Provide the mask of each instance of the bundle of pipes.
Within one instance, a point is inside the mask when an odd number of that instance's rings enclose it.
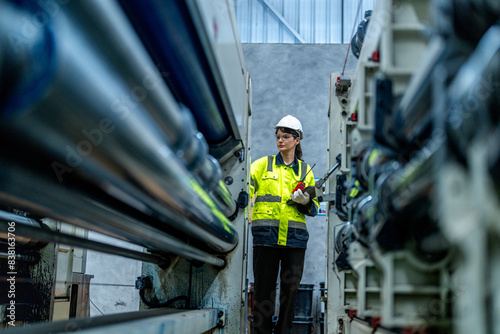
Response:
[[[500,121],[498,111],[500,107],[500,30],[500,25],[493,25],[485,34],[479,43],[475,51],[461,69],[450,86],[449,102],[449,111],[444,122],[450,145],[460,160],[464,160],[467,153],[467,149],[475,137],[494,132]]]
[[[228,219],[238,208],[221,179],[222,172],[216,159],[208,155],[208,146],[202,134],[197,130],[190,112],[175,100],[122,9],[115,1],[53,2],[51,9],[32,2],[1,2],[0,39],[2,52],[0,56],[1,96],[1,140],[12,144],[0,151],[2,183],[0,187],[0,200],[3,204],[21,208],[40,215],[45,215],[137,243],[158,251],[177,254],[201,260],[208,254],[188,247],[180,247],[170,234],[185,236],[191,238],[211,251],[226,253],[235,248],[238,238]]]
[[[383,120],[388,117],[385,124],[377,124],[376,137],[381,144],[392,146],[406,161],[416,151],[420,149],[431,136],[433,117],[431,107],[431,100],[440,98],[433,93],[434,76],[443,76],[438,80],[443,80],[447,86],[453,81],[458,71],[469,58],[485,33],[500,17],[500,8],[497,1],[459,0],[446,1],[438,0],[433,2],[434,11],[437,15],[433,24],[435,32],[432,36],[424,57],[418,67],[419,71],[414,75],[402,97],[392,97],[400,100],[395,110],[385,110],[381,107],[387,104],[387,94],[378,94],[379,98],[376,109],[376,120]],[[384,118],[384,114],[390,115]]]
[[[488,143],[491,148],[492,156],[496,156],[495,146],[498,141],[499,123],[498,110],[500,103],[498,86],[500,71],[500,26],[492,25],[484,34],[472,53],[463,64],[450,83],[447,77],[439,79],[443,86],[442,96],[435,96],[434,106],[442,106],[442,110],[434,115],[434,130],[429,136],[425,146],[416,152],[410,161],[387,174],[386,178],[379,185],[377,198],[378,212],[384,213],[384,219],[379,220],[377,233],[380,237],[382,228],[387,224],[387,217],[399,216],[406,226],[399,235],[413,226],[418,226],[418,232],[408,233],[428,238],[433,235],[433,244],[422,241],[418,243],[427,246],[422,250],[429,255],[446,254],[447,243],[440,237],[436,238],[439,233],[437,224],[433,220],[432,204],[437,200],[433,196],[437,171],[445,159],[456,159],[467,164],[467,158],[470,154],[471,144],[478,137],[489,137]],[[491,167],[490,172],[494,182],[498,183],[498,178]],[[488,167],[498,164],[498,160],[490,159]]]
[[[202,132],[215,156],[219,158],[224,155],[218,147],[232,148],[240,144],[235,139],[239,134],[232,131],[228,114],[222,111],[228,108],[224,89],[218,89],[221,79],[217,77],[217,73],[210,69],[212,55],[204,52],[203,43],[203,38],[194,32],[196,28],[196,17],[192,17],[192,8],[188,1],[163,1],[145,0],[141,1],[127,0],[119,0],[120,3],[158,67],[175,96],[191,110],[198,125],[198,129]]]
[[[470,144],[477,136],[492,135],[491,144],[500,137],[498,127],[498,78],[500,59],[500,30],[496,24],[500,16],[500,6],[492,1],[456,0],[452,1],[435,1],[434,5],[441,15],[424,58],[402,96],[392,96],[391,83],[380,79],[377,83],[376,124],[374,140],[357,163],[357,175],[359,182],[367,188],[374,190],[375,213],[367,217],[361,212],[362,206],[352,203],[353,230],[356,240],[374,242],[384,250],[406,247],[410,244],[415,245],[419,254],[430,260],[440,260],[448,251],[448,245],[441,234],[433,213],[435,178],[437,169],[441,166],[447,148],[451,148],[451,153],[461,161],[465,161]],[[489,168],[493,181],[499,179],[494,167],[499,165],[500,157],[493,145]],[[381,165],[371,163],[377,156],[373,153],[383,150],[387,152]]]

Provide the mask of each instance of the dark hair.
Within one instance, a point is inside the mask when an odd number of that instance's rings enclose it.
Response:
[[[280,130],[285,133],[291,134],[295,137],[294,138],[300,137],[299,133],[296,131],[292,129],[283,127],[279,127],[281,128],[276,128],[276,133]],[[301,147],[300,142],[299,143],[295,148],[295,154],[299,160],[302,160],[302,151]]]

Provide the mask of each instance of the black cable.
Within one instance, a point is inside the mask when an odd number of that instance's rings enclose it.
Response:
[[[165,302],[160,302],[155,295],[154,300],[148,300],[145,296],[145,289],[139,289],[139,294],[143,303],[149,307],[152,308],[156,308],[169,307],[173,304],[178,301],[183,300],[185,301],[186,308],[188,308],[189,304],[189,298],[186,296],[178,296],[170,299]]]

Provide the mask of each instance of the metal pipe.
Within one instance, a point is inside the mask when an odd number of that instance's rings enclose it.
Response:
[[[23,104],[25,93],[28,92],[32,98],[41,94],[41,88],[46,83],[47,73],[51,68],[50,63],[50,55],[52,51],[52,40],[50,34],[45,30],[34,27],[32,21],[33,17],[25,15],[20,15],[19,8],[11,2],[5,1],[0,1],[0,8],[1,17],[0,24],[0,80],[0,114],[8,114],[12,112],[16,105]],[[39,57],[32,57],[35,53]]]
[[[201,110],[190,109],[183,104],[178,104],[173,99],[172,95],[162,89],[164,84],[162,79],[171,78],[177,74],[184,78],[198,78],[189,82],[194,83],[203,82],[209,74],[197,71],[197,76],[190,76],[189,71],[198,68],[203,61],[197,57],[191,58],[191,53],[185,53],[173,62],[173,68],[163,69],[168,73],[161,72],[163,78],[152,76],[153,68],[150,57],[145,51],[142,43],[131,30],[128,22],[123,22],[123,15],[108,15],[114,11],[122,12],[112,6],[102,5],[99,1],[89,5],[88,16],[81,15],[81,10],[70,11],[71,20],[78,20],[83,27],[93,26],[96,19],[102,26],[102,31],[93,33],[92,40],[104,45],[97,46],[103,49],[109,48],[116,51],[113,55],[114,61],[122,67],[133,70],[136,77],[142,79],[142,86],[147,92],[147,104],[146,111],[150,114],[169,142],[169,146],[194,174],[206,176],[198,179],[204,188],[209,190],[218,198],[224,198],[228,192],[227,187],[212,187],[210,183],[218,184],[222,177],[219,164],[214,158],[208,155],[208,147],[205,137],[198,130],[192,112],[203,115],[204,122],[215,123],[219,126],[224,123],[217,116],[207,113],[211,102],[201,101]],[[226,217],[231,216],[235,210],[234,201],[215,201],[221,211],[225,212]],[[155,56],[172,57],[174,53],[186,47],[187,37],[179,44],[172,45],[169,51]],[[141,36],[147,45],[152,36],[161,37],[160,43],[164,49],[166,41],[172,39],[164,37],[155,25],[153,35]],[[162,11],[147,12],[147,21],[141,21],[136,30],[140,33],[145,25],[152,24],[151,16]],[[195,95],[201,89],[195,90],[192,86],[188,91],[189,100],[183,103],[190,103],[201,98]],[[187,29],[188,23],[175,25],[175,30],[168,32],[176,34],[174,39],[177,43],[180,30]],[[210,137],[216,135],[217,131],[212,123],[206,131]],[[214,172],[209,175],[202,171],[207,168],[207,164],[215,165]],[[185,67],[186,72],[179,73],[180,62],[188,62]],[[141,9],[129,18],[133,21],[140,17]],[[149,64],[149,68],[140,66],[137,64]],[[146,2],[141,2],[140,7],[146,6]],[[124,8],[129,7],[123,1]],[[195,55],[196,50],[189,50]],[[219,140],[226,139],[227,134]],[[116,39],[116,35],[120,35],[120,39]],[[173,7],[174,3],[167,5]]]
[[[13,258],[11,257],[14,257],[16,261],[26,262],[31,263],[37,263],[40,259],[39,255],[38,257],[37,257],[33,255],[19,254],[20,253],[13,254],[9,254],[5,252],[0,252],[0,259],[4,259],[8,260]]]
[[[0,219],[9,222],[14,221],[18,223],[23,225],[32,226],[38,229],[41,229],[41,224],[37,221],[33,219],[8,212],[0,210]],[[29,247],[35,245],[37,240],[35,239],[25,237],[16,235],[15,241],[17,246],[27,246]],[[0,240],[8,240],[9,236],[8,229],[0,230]],[[13,232],[12,235],[15,235]]]
[[[374,208],[375,204],[371,195],[367,196],[355,201],[353,204],[352,223],[352,231],[356,239],[364,245],[367,246],[369,245],[369,241],[371,224],[373,224]]]
[[[231,194],[222,179],[222,171],[220,166],[216,159],[209,155],[202,166],[195,171],[196,175],[202,180],[206,190],[214,202],[227,218],[233,215],[236,209],[236,202],[232,198]]]
[[[384,192],[385,196],[390,194],[389,198],[378,199],[381,201],[386,201],[389,205],[390,210],[394,213],[404,213],[407,208],[411,209],[413,214],[408,215],[417,220],[420,216],[414,214],[413,209],[428,211],[429,206],[416,206],[415,203],[431,202],[430,194],[433,188],[435,182],[434,178],[436,167],[436,156],[442,142],[432,140],[429,144],[416,154],[414,158],[400,169],[395,170],[388,178],[386,182],[388,189]]]
[[[21,95],[24,99],[11,104],[10,113],[3,113],[2,134],[6,140],[33,143],[34,149],[22,154],[40,152],[53,159],[50,165],[53,170],[53,182],[65,183],[69,180],[83,180],[96,186],[111,196],[129,206],[144,213],[169,227],[205,243],[215,251],[228,252],[235,248],[238,241],[236,233],[228,220],[221,214],[214,202],[178,157],[183,152],[174,152],[169,145],[169,138],[149,111],[155,108],[175,110],[176,104],[156,73],[148,70],[153,64],[138,41],[134,44],[128,41],[134,39],[135,33],[119,7],[111,1],[69,2],[51,24],[43,28],[50,37],[43,54],[33,53],[31,57],[49,57],[52,66],[49,74],[44,76],[42,94],[32,96],[27,89]],[[126,46],[134,45],[137,49],[112,49],[107,46],[122,43]],[[123,65],[121,53],[127,53],[129,61]],[[101,40],[97,34],[107,32],[109,39]],[[19,153],[13,152],[12,157],[19,160]],[[22,12],[20,18],[29,14]]]
[[[449,112],[446,118],[446,130],[451,145],[459,157],[466,160],[467,151],[472,140],[477,136],[481,136],[488,132],[493,132],[500,120],[498,113],[500,105],[500,69],[500,25],[493,25],[486,33],[471,56],[462,67],[448,89],[451,94]]]
[[[171,148],[189,166],[198,166],[205,158],[208,150],[204,137],[199,135],[191,111],[183,105],[179,105],[165,85],[164,78],[168,73],[160,73],[151,58],[125,14],[116,1],[95,1],[91,0],[84,3],[67,4],[64,9],[64,13],[67,18],[69,26],[75,30],[67,36],[61,35],[56,37],[61,43],[80,35],[76,30],[80,30],[86,39],[92,42],[90,46],[86,41],[78,41],[72,45],[90,50],[88,52],[102,52],[105,56],[98,60],[107,68],[107,72],[111,72],[128,86],[122,95],[115,95],[111,105],[105,105],[117,113],[126,113],[130,109],[140,108],[151,116]],[[69,51],[65,56],[74,56]],[[93,29],[96,25],[100,29]]]
[[[222,112],[222,106],[215,88],[215,84],[201,45],[194,29],[193,22],[183,1],[165,1],[161,2],[146,0],[139,2],[135,1],[121,0],[120,4],[129,15],[130,19],[155,61],[159,65],[164,77],[170,84],[171,88],[184,104],[188,106],[197,120],[198,127],[210,143],[220,143],[229,138],[229,122]]]
[[[419,151],[413,159],[403,166],[397,162],[389,163],[386,173],[381,174],[377,180],[376,212],[373,226],[370,234],[371,242],[375,242],[384,250],[393,250],[403,248],[411,249],[420,259],[430,262],[440,261],[449,253],[449,248],[432,214],[432,203],[436,171],[438,167],[438,158],[444,144],[438,140],[431,139],[426,146]]]
[[[90,190],[90,194],[86,194],[83,187],[75,186],[47,181],[40,172],[36,174],[27,170],[22,166],[10,166],[7,162],[0,160],[0,175],[10,175],[0,185],[0,202],[43,216],[49,217],[117,238],[161,252],[179,255],[183,257],[220,267],[225,265],[224,260],[202,251],[179,240],[170,235],[168,230],[164,231],[144,220],[135,218],[130,211],[122,212],[123,206],[115,201]]]
[[[8,220],[18,223],[15,227],[16,242],[19,237],[25,237],[34,240],[44,241],[68,245],[80,248],[94,250],[100,252],[129,258],[145,262],[153,263],[162,266],[167,264],[168,260],[159,256],[127,249],[90,240],[62,233],[60,233],[43,229],[38,229],[22,223],[22,218],[18,219],[17,218]],[[3,221],[0,221],[0,230],[7,230],[9,226],[7,222]]]

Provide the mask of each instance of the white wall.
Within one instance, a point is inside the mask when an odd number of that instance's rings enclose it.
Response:
[[[137,277],[141,275],[142,262],[135,260],[113,255],[111,255],[89,250],[87,253],[86,273],[94,276],[91,281],[90,292],[90,316],[98,316],[104,314],[109,314],[135,311],[139,311],[139,294],[135,287],[135,281]],[[94,232],[89,231],[89,239],[113,245],[138,251],[142,251],[142,247],[135,245]]]

